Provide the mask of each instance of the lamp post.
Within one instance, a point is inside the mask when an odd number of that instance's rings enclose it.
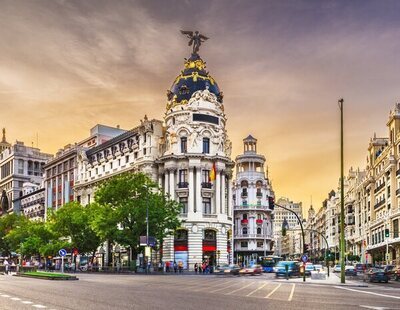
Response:
[[[340,226],[340,254],[341,276],[341,283],[345,283],[345,242],[344,233],[345,235],[344,228],[344,152],[343,147],[344,149],[343,136],[343,105],[344,101],[342,97],[338,102],[340,112],[341,126],[341,176],[340,180],[341,186],[341,203]]]
[[[292,213],[295,215],[300,225],[302,233],[303,250],[303,254],[305,254],[306,250],[305,245],[305,237],[304,230],[303,226],[302,221],[296,212],[292,210],[289,208],[284,207],[275,203],[274,205]],[[307,281],[306,280],[305,276],[305,272],[303,272],[303,282]]]
[[[121,266],[120,258],[120,254],[121,250],[119,245],[117,244],[115,247],[115,253],[118,253],[117,269],[117,272],[121,271],[120,270],[120,264]]]

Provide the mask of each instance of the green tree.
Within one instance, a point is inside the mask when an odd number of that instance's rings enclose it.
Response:
[[[92,214],[94,215],[92,222],[93,227],[100,237],[105,240],[123,245],[131,249],[135,258],[139,251],[139,237],[146,234],[146,208],[148,208],[149,220],[149,235],[155,237],[161,244],[165,237],[170,234],[180,226],[178,215],[181,209],[181,205],[175,201],[171,200],[164,196],[155,183],[146,175],[142,173],[125,173],[114,177],[101,184],[95,195],[95,203]]]
[[[69,240],[70,246],[78,249],[80,253],[92,254],[92,261],[96,250],[98,248],[101,242],[100,238],[93,229],[91,225],[91,221],[93,217],[91,213],[95,210],[90,205],[86,207],[83,206],[77,202],[69,202],[50,216],[50,220],[49,222],[54,232],[62,239],[59,240]],[[48,247],[49,252],[51,247]]]
[[[8,237],[8,235],[13,234],[17,234],[13,231],[17,228],[23,226],[23,222],[25,221],[25,217],[12,213],[14,214],[7,214],[0,217],[0,252],[3,257],[7,257],[11,255],[12,252],[16,252],[19,245],[15,240]]]

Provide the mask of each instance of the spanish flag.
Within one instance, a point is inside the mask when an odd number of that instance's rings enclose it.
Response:
[[[213,165],[209,175],[209,182],[213,182],[216,178],[216,167],[214,162]]]

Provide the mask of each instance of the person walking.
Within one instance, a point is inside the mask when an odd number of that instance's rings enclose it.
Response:
[[[9,263],[7,259],[5,259],[5,261],[3,263],[5,267],[5,273],[8,274],[9,270]]]
[[[203,262],[202,267],[202,273],[205,274],[206,270],[206,264],[207,263]]]
[[[170,271],[170,263],[168,260],[165,264],[166,268],[166,272],[169,273]]]
[[[198,265],[199,264],[195,263],[194,268],[196,275],[198,272]]]
[[[175,260],[173,264],[174,272],[174,273],[178,273],[177,272],[178,267],[176,262]]]
[[[178,264],[178,268],[180,275],[183,271],[183,262],[181,261],[180,260]]]

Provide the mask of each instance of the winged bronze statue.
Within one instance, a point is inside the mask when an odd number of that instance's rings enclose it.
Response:
[[[188,45],[191,46],[193,45],[193,54],[197,54],[202,43],[209,39],[209,38],[199,33],[199,31],[194,31],[196,32],[191,31],[187,31],[181,30],[181,32],[184,36],[185,35],[190,39]]]

